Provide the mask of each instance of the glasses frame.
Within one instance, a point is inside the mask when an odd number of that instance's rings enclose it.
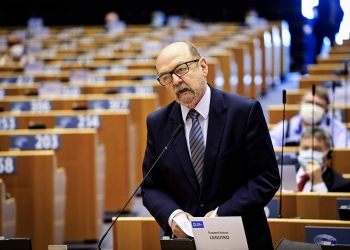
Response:
[[[175,67],[171,72],[168,72],[158,77],[157,80],[162,86],[165,86],[171,83],[172,81],[173,83],[173,74],[174,74],[179,77],[180,77],[187,74],[190,71],[189,68],[188,64],[193,62],[197,62],[201,59],[194,59],[196,60],[191,60],[180,64]],[[180,66],[185,64],[187,66],[188,70],[185,74],[179,75],[175,73],[175,70]],[[166,75],[169,74],[171,75],[171,81],[168,83],[167,84],[163,84],[160,82],[160,78],[165,75]]]

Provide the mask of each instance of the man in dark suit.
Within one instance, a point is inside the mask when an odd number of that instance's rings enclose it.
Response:
[[[329,162],[333,154],[331,149],[332,141],[331,137],[325,130],[316,127],[313,129],[309,127],[302,132],[300,143],[298,157],[298,163],[296,162],[297,173],[296,177],[299,191],[304,192],[308,192],[312,191],[321,193],[332,192],[350,192],[350,182],[337,173],[329,167]],[[314,182],[311,182],[312,178]]]
[[[259,102],[240,96],[223,92],[212,87],[207,82],[208,67],[205,58],[201,57],[194,45],[188,42],[177,42],[169,45],[162,50],[156,61],[156,69],[159,76],[158,80],[176,100],[165,107],[149,115],[147,119],[148,138],[143,165],[143,175],[147,173],[162,151],[179,124],[183,124],[184,128],[168,147],[165,153],[142,185],[142,192],[143,204],[150,212],[167,235],[174,235],[181,238],[188,237],[172,218],[184,214],[188,217],[217,216],[241,216],[245,230],[249,249],[273,249],[271,237],[266,217],[264,213],[264,207],[271,199],[279,188],[280,180],[275,156],[265,119]],[[198,118],[193,117],[195,112],[199,113]]]

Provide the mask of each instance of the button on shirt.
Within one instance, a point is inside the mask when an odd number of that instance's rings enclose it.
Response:
[[[202,131],[203,135],[204,143],[206,145],[207,134],[208,126],[210,101],[211,95],[211,91],[208,85],[207,85],[205,94],[195,108],[195,110],[199,113],[198,120],[201,126]],[[192,125],[192,119],[189,117],[187,117],[188,113],[190,109],[186,106],[180,105],[181,109],[182,116],[184,124],[185,134],[189,155],[191,156],[190,144],[189,139],[189,135]],[[178,212],[182,212],[182,210],[178,209],[173,212],[169,217],[168,222],[168,223],[171,228],[171,223],[174,217]]]

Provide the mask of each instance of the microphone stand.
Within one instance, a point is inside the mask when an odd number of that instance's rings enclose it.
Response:
[[[167,151],[168,147],[172,141],[179,133],[183,128],[183,126],[184,125],[180,124],[175,131],[172,136],[170,140],[156,160],[143,179],[139,185],[129,199],[125,205],[114,220],[113,221],[112,223],[100,240],[98,244],[97,250],[101,250],[101,245],[103,241],[121,214],[125,209],[131,200],[135,195],[138,190],[144,182],[145,180],[151,172],[154,167],[165,151],[166,149]]]
[[[349,61],[345,61],[344,64],[344,69],[345,87],[345,104],[344,117],[344,121],[346,128],[345,143],[345,147],[348,147],[348,140],[349,140],[348,136],[347,125],[346,127],[347,119],[347,88],[349,72],[348,66],[349,68]]]
[[[280,183],[280,190],[279,209],[279,213],[278,218],[282,218],[282,189],[283,171],[284,151],[284,140],[285,136],[284,131],[285,111],[286,97],[286,90],[283,90],[283,111],[282,128],[282,144],[281,161],[281,166]]]
[[[315,103],[314,102],[315,91],[315,86],[313,83],[312,88],[312,157],[311,155],[312,161],[312,172],[311,183],[311,187],[310,192],[313,192],[313,188],[314,174],[314,107]]]

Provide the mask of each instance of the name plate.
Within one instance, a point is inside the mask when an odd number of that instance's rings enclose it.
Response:
[[[88,83],[105,83],[105,76],[101,75],[90,75],[88,78]]]
[[[0,175],[3,174],[13,174],[17,173],[17,162],[15,157],[10,157],[10,156],[8,157],[0,157]]]
[[[38,89],[38,93],[40,97],[49,97],[60,96],[61,94],[61,83],[59,82],[42,82],[44,83],[39,83]]]
[[[35,78],[30,76],[20,76],[18,77],[6,77],[0,78],[0,83],[8,84],[25,85],[33,85],[34,81],[35,83]]]
[[[43,72],[44,65],[43,61],[37,61],[33,62],[29,62],[25,63],[24,70],[25,73],[28,74],[39,74]]]
[[[21,111],[40,112],[48,112],[52,110],[52,106],[51,101],[43,100],[31,100],[33,101],[17,102],[10,102],[10,111]]]
[[[16,117],[0,117],[0,130],[13,130],[18,128],[18,124],[17,119]]]
[[[273,198],[264,208],[264,211],[267,218],[278,218],[279,210],[279,200],[277,198]]]
[[[19,85],[33,85],[33,84],[35,81],[35,77],[27,76],[19,76],[16,80],[16,84]]]
[[[89,109],[97,110],[100,109],[114,110],[129,109],[130,107],[130,100],[128,99],[110,99],[108,100],[90,100],[89,103]]]
[[[56,134],[39,134],[35,135],[18,135],[10,136],[10,147],[13,148],[17,148],[23,150],[55,150],[60,148],[61,146],[61,136]]]
[[[154,87],[152,86],[123,86],[121,87],[117,87],[116,89],[116,93],[135,93],[140,94],[155,93]]]
[[[81,88],[77,86],[70,86],[66,87],[61,87],[61,95],[64,96],[80,96],[81,94]]]
[[[65,128],[100,128],[101,124],[101,119],[99,115],[80,115],[76,116],[60,116],[55,118],[55,123],[56,127]]]
[[[61,68],[58,66],[44,66],[43,71],[46,74],[57,74],[61,73]]]

